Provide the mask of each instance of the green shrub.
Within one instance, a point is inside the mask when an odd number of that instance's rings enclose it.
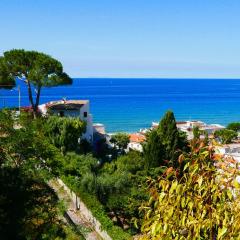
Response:
[[[55,145],[58,149],[59,147],[63,153],[67,152],[68,151],[76,151],[79,146],[79,139],[84,132],[86,127],[86,123],[76,118],[69,117],[49,116],[46,122],[45,130],[47,135],[51,141],[51,143]]]
[[[226,129],[223,129],[215,131],[214,136],[218,138],[220,140],[222,144],[227,144],[231,143],[234,139],[236,139],[238,135],[237,132],[236,132],[232,130]]]
[[[232,130],[236,132],[240,131],[240,122],[233,122],[229,124],[228,123],[227,129]]]

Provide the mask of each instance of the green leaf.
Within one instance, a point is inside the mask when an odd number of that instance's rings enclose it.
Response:
[[[227,195],[230,200],[234,199],[233,198],[233,195],[231,190],[227,190]]]
[[[221,239],[226,233],[227,232],[227,228],[225,227],[224,226],[221,230],[219,227],[217,239]]]
[[[185,164],[183,171],[185,171],[189,166],[189,162]]]
[[[170,194],[174,192],[174,191],[177,187],[178,183],[179,182],[175,181],[172,183],[172,185],[169,192]]]

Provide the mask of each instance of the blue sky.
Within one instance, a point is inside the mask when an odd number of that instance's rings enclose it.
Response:
[[[7,50],[14,48],[32,49],[48,53],[62,62],[66,71],[73,77],[161,77],[236,78],[240,78],[240,0],[234,0],[117,0],[4,0],[0,0],[0,54]]]

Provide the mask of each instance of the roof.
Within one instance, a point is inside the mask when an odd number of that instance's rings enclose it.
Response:
[[[146,139],[147,138],[143,135],[136,133],[132,134],[129,134],[129,138],[130,142],[135,142],[140,143],[145,141]]]
[[[225,127],[219,124],[209,124],[211,125],[206,125],[201,127],[200,129],[212,129],[213,130],[224,129]]]
[[[72,110],[77,110],[81,108],[81,107],[89,102],[88,100],[61,100],[59,101],[53,101],[46,104],[46,108],[54,110],[67,110],[65,109]]]
[[[187,124],[187,121],[177,121],[176,124],[179,125],[183,124]]]

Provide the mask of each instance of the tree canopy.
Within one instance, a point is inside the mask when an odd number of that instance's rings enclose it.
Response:
[[[228,144],[231,143],[236,137],[237,139],[238,133],[233,130],[226,129],[223,129],[215,131],[214,136],[218,138],[220,139],[218,140],[222,141],[220,142],[224,144]]]
[[[146,165],[151,167],[162,166],[166,166],[171,165],[175,167],[178,165],[177,159],[181,152],[187,150],[187,140],[185,135],[177,129],[176,122],[173,112],[168,111],[161,120],[159,124],[158,128],[153,130],[148,134],[146,142],[144,145],[144,156],[146,161]]]
[[[147,140],[145,144],[143,145],[143,149],[145,161],[145,166],[147,169],[153,167],[163,166],[166,165],[166,161],[165,163],[163,158],[164,154],[164,149],[163,144],[158,134],[156,129],[153,129],[147,136]]]
[[[46,136],[48,136],[50,142],[54,145],[61,150],[62,153],[65,153],[67,151],[74,151],[79,150],[80,143],[79,140],[81,136],[85,131],[86,125],[86,123],[76,118],[65,117],[53,116],[49,116],[46,121],[44,129],[46,134]]]
[[[237,132],[240,131],[240,122],[233,122],[229,124],[228,123],[227,129],[232,130]]]
[[[0,235],[2,240],[13,239],[22,240],[31,239],[35,240],[40,239],[79,239],[63,221],[61,217],[63,208],[54,192],[45,182],[50,178],[58,175],[62,166],[62,156],[56,147],[52,145],[44,134],[43,127],[44,121],[40,118],[33,120],[31,116],[21,114],[21,118],[17,119],[13,112],[4,110],[0,111],[0,205]]]
[[[160,122],[159,126],[157,130],[158,133],[163,145],[165,149],[164,159],[170,161],[172,165],[176,166],[177,164],[177,160],[178,156],[181,151],[186,149],[187,142],[183,135],[180,135],[180,133],[178,129],[177,129],[175,117],[172,111],[167,111],[166,113]]]
[[[111,137],[111,138],[110,142],[114,144],[114,146],[122,152],[126,149],[129,142],[129,135],[125,133],[117,133],[115,134]]]
[[[72,84],[72,80],[63,70],[62,64],[57,60],[46,54],[40,52],[34,51],[28,51],[21,49],[15,49],[8,51],[4,52],[2,57],[0,57],[0,88],[10,88],[14,87],[16,83],[16,79],[24,81],[26,84],[28,89],[29,101],[32,107],[35,116],[36,116],[40,99],[41,89],[43,87],[50,87],[60,85],[68,84]],[[34,102],[35,91],[36,97]],[[35,90],[33,92],[33,87]]]

